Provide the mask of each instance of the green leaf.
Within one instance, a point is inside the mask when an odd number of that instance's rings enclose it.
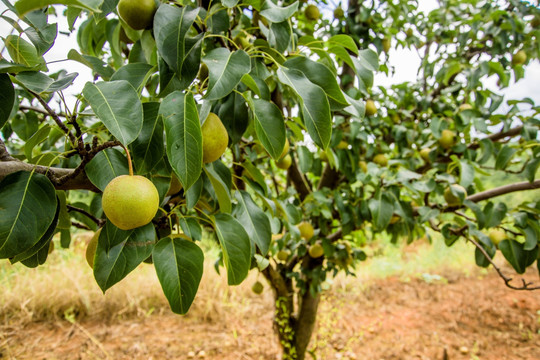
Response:
[[[104,292],[125,277],[143,261],[151,255],[156,241],[156,233],[152,223],[146,225],[137,229],[126,231],[119,229],[109,222],[107,222],[100,232],[94,262],[94,276],[98,285]]]
[[[137,139],[135,139],[131,145],[131,154],[133,158],[133,162],[136,169],[139,174],[145,174],[151,172],[154,167],[158,164],[163,157],[165,152],[164,145],[164,138],[163,134],[164,128],[161,118],[158,114],[160,107],[160,103],[156,102],[148,102],[143,104],[143,115],[144,117],[142,129]]]
[[[538,252],[538,247],[536,247],[530,251],[524,251],[523,245],[513,240],[507,240],[500,241],[499,248],[506,259],[519,274],[523,274],[526,270],[526,268],[532,264],[536,260]]]
[[[379,195],[375,198],[370,199],[368,204],[372,217],[372,222],[375,228],[379,230],[384,230],[389,224],[394,211],[394,204],[391,197],[385,193],[379,190]]]
[[[225,48],[220,47],[212,50],[203,58],[203,62],[208,66],[209,72],[209,80],[208,89],[205,98],[209,100],[216,100],[224,97],[232,91],[241,80],[244,75],[250,72],[251,68],[251,62],[250,57],[244,50],[239,50],[232,52]]]
[[[318,86],[309,81],[302,72],[292,69],[288,69],[284,67],[280,67],[277,72],[279,78],[281,82],[291,87],[298,96],[301,110],[306,128],[309,134],[315,143],[322,148],[326,149],[330,143],[332,127],[332,121],[328,99],[324,91]]]
[[[329,45],[334,45],[336,44],[349,50],[355,54],[358,55],[358,48],[353,38],[348,35],[342,34],[337,34],[339,35],[332,36],[328,41]]]
[[[254,202],[248,192],[244,191],[236,191],[235,196],[239,205],[235,211],[235,218],[240,222],[247,232],[249,237],[257,246],[261,252],[264,257],[268,252],[272,234],[271,229],[270,222],[267,216]]]
[[[240,141],[248,126],[249,122],[249,114],[245,99],[238,92],[233,92],[226,97],[225,101],[222,102],[219,108],[218,116],[226,128],[232,143],[236,143]]]
[[[496,159],[495,166],[496,169],[499,170],[505,169],[512,157],[517,151],[518,150],[512,148],[507,145],[506,145],[501,148],[501,149],[498,154]]]
[[[147,80],[154,70],[154,66],[144,63],[132,63],[123,66],[114,73],[110,79],[111,81],[120,80],[125,80],[129,82],[133,87],[139,91],[145,84]]]
[[[4,43],[12,60],[16,63],[29,67],[34,67],[39,66],[44,64],[43,57],[39,56],[36,49],[33,44],[29,43],[23,39],[19,36],[14,35],[10,35],[5,38]]]
[[[9,118],[15,102],[15,91],[12,83],[9,76],[6,74],[0,74],[0,87],[2,90],[0,93],[0,130]]]
[[[18,13],[21,17],[27,13],[34,10],[40,9],[46,7],[50,5],[64,5],[88,10],[89,11],[99,13],[100,11],[99,7],[104,0],[20,0],[15,3],[15,7]]]
[[[358,52],[358,59],[360,64],[367,69],[372,72],[375,72],[379,70],[379,59],[378,54],[374,51],[370,49],[366,49]]]
[[[289,18],[297,11],[299,3],[296,1],[290,5],[286,7],[280,7],[275,4],[270,0],[265,0],[261,8],[260,15],[264,17],[274,23],[281,23]]]
[[[143,123],[143,111],[142,104],[137,93],[131,84],[123,79],[118,81],[102,82],[95,83],[87,82],[83,90],[83,94],[97,116],[105,125],[112,135],[120,141],[125,147],[133,142],[138,136],[141,130]]]
[[[103,191],[110,181],[116,177],[122,175],[129,175],[127,159],[121,151],[111,148],[105,150],[98,153],[86,166],[85,171],[90,181],[99,189]]]
[[[285,124],[282,112],[274,103],[260,99],[253,99],[248,93],[247,100],[249,105],[253,113],[254,124],[256,133],[263,146],[274,159],[279,159],[285,146],[286,134]]]
[[[34,163],[34,159],[32,154],[34,147],[38,145],[47,139],[51,129],[50,125],[46,125],[41,128],[28,139],[24,145],[24,152],[26,157],[29,162]]]
[[[79,62],[88,67],[98,74],[105,80],[109,80],[114,73],[114,69],[112,67],[105,63],[100,59],[96,57],[88,55],[83,55],[79,54],[76,50],[72,49],[68,52],[68,59],[73,60]]]
[[[165,237],[158,242],[155,247],[152,256],[158,277],[165,295],[173,312],[179,314],[185,314],[189,309],[196,295],[203,272],[204,264],[204,255],[201,249],[194,243],[185,239]]]
[[[220,243],[221,248],[223,252],[223,262],[227,270],[228,285],[239,285],[247,276],[251,262],[251,243],[248,235],[245,230],[239,222],[229,214],[220,213],[213,217],[215,226],[215,230]]]
[[[230,193],[230,189],[217,171],[214,167],[213,162],[205,167],[205,172],[209,179],[211,183],[218,200],[219,205],[221,213],[229,213],[232,211],[232,207]]]
[[[197,220],[193,218],[180,218],[179,223],[181,227],[183,232],[190,238],[195,241],[198,241],[202,240],[202,230],[201,226]]]
[[[32,91],[37,93],[41,93],[45,91],[54,81],[54,80],[45,74],[41,72],[25,72],[27,71],[18,73],[15,77],[15,81],[22,85],[26,88]]]
[[[261,79],[254,75],[253,76],[249,74],[245,74],[242,78],[242,83],[243,83],[260,98],[266,100],[270,100],[270,94],[269,89],[265,82]]]
[[[477,266],[486,268],[487,267],[491,264],[490,262],[481,251],[477,248],[475,250],[475,261],[477,265]],[[494,247],[490,247],[480,242],[480,246],[482,246],[490,256],[492,259],[496,252],[496,250]]]
[[[179,91],[175,91],[164,99],[160,107],[159,111],[163,118],[166,135],[166,149],[169,162],[186,191],[196,182],[200,175],[202,167],[202,133],[195,101],[191,93],[185,94]]]
[[[497,227],[506,216],[507,210],[507,206],[503,203],[497,203],[495,206],[492,202],[488,202],[484,208],[484,211],[486,222],[485,228]]]
[[[240,0],[221,0],[221,2],[225,7],[230,8],[234,8],[238,2]]]
[[[8,61],[4,59],[0,59],[0,73],[8,73],[15,74],[24,71],[38,71],[41,66],[39,65],[35,66],[31,66],[31,67],[13,63]]]
[[[33,172],[16,172],[5,177],[0,183],[0,259],[13,257],[27,250],[37,243],[47,230],[55,217],[57,201],[54,187],[46,176]]]
[[[186,6],[181,8],[171,6],[163,3],[158,9],[153,20],[156,44],[158,52],[172,70],[176,72],[177,78],[181,81],[177,84],[179,89],[184,89],[189,86],[196,76],[200,65],[201,51],[201,45],[203,38],[204,32],[194,37],[187,37],[191,27],[199,14],[200,8],[193,8]]]
[[[474,167],[469,161],[465,160],[461,160],[460,162],[459,160],[460,170],[460,185],[466,188],[470,186],[473,183],[474,179],[475,171]]]
[[[271,47],[275,48],[278,52],[282,53],[286,51],[291,41],[292,35],[292,30],[289,21],[285,21],[278,23],[270,23],[270,31],[268,37],[268,41]]]
[[[78,73],[63,74],[63,72],[58,78],[58,79],[51,84],[46,90],[48,93],[60,91],[65,89],[72,85],[75,79],[78,75]]]
[[[28,267],[36,267],[43,264],[47,257],[50,243],[52,238],[55,233],[56,228],[58,224],[60,211],[60,201],[61,200],[57,199],[57,206],[54,218],[47,230],[37,243],[33,246],[27,250],[9,259],[11,264],[28,259],[33,256],[33,259],[26,264],[24,264]],[[45,247],[47,252],[39,251]]]
[[[283,66],[301,71],[311,82],[321,87],[325,92],[333,107],[342,108],[349,105],[337,81],[337,78],[327,66],[309,59],[309,58],[302,56],[297,56],[286,61]]]

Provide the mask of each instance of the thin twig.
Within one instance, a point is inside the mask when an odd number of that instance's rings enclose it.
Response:
[[[84,215],[90,219],[97,224],[99,228],[100,227],[104,224],[105,221],[103,219],[99,219],[85,210],[68,204],[67,207],[68,212],[74,211],[80,213]]]
[[[494,268],[497,272],[500,277],[504,280],[506,286],[514,290],[528,290],[526,291],[540,290],[540,286],[536,286],[530,287],[534,283],[528,282],[523,279],[522,280],[523,285],[518,287],[511,284],[514,278],[507,277],[497,265],[493,261],[489,255],[486,251],[478,242],[471,238],[467,236],[465,236],[466,239],[475,245],[475,246],[485,257],[488,261]]]
[[[91,230],[87,225],[74,221],[73,222],[72,220],[71,225],[77,228],[87,230]]]

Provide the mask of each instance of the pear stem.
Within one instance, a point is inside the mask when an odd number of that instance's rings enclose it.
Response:
[[[133,171],[133,167],[131,158],[130,153],[126,146],[122,145],[126,153],[128,162],[129,175],[132,176],[134,175]]]

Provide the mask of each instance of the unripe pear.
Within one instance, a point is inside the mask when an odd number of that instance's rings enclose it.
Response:
[[[525,51],[521,50],[512,56],[512,64],[515,65],[522,65],[526,62],[527,58],[527,55]]]
[[[425,161],[428,162],[430,161],[429,154],[431,153],[431,149],[429,148],[423,148],[422,150],[421,148],[420,154],[421,158]]]
[[[507,236],[505,231],[501,229],[491,229],[488,234],[489,237],[492,243],[497,247],[501,241],[507,239]]]
[[[173,173],[171,177],[171,179],[169,189],[166,195],[167,196],[171,196],[176,194],[179,193],[182,188],[182,185],[179,180],[175,173]]]
[[[333,11],[334,18],[339,19],[339,20],[344,18],[344,12],[343,8],[339,7],[338,7]]]
[[[154,0],[120,0],[117,6],[118,14],[130,27],[136,30],[142,30],[147,28],[152,25],[154,15],[157,9]]]
[[[290,148],[290,144],[288,138],[286,138],[285,144],[282,152],[280,156],[280,158],[282,158],[288,154]]]
[[[201,63],[200,70],[199,68],[198,78],[201,83],[205,81],[208,78],[209,72],[208,66],[204,63]]]
[[[321,244],[317,243],[309,247],[309,249],[308,252],[311,258],[318,258],[324,255],[324,249]]]
[[[383,51],[387,53],[389,52],[391,46],[391,42],[390,38],[384,38],[382,41],[382,43]]]
[[[349,144],[346,141],[342,140],[336,147],[336,148],[341,150],[346,149],[347,149]]]
[[[210,163],[215,161],[221,157],[227,148],[229,139],[227,131],[220,119],[216,114],[210,113],[202,126],[203,150],[203,163]]]
[[[102,228],[99,228],[94,234],[87,246],[85,254],[86,260],[89,266],[93,269],[94,264],[93,264],[98,243],[98,241]]]
[[[445,149],[449,149],[453,147],[455,143],[456,139],[456,135],[453,131],[446,129],[442,131],[441,136],[439,140],[439,144]]]
[[[361,160],[358,163],[359,168],[365,173],[367,173],[368,168],[367,167],[367,163],[365,161]]]
[[[320,12],[317,6],[313,4],[311,4],[307,6],[304,13],[305,13],[306,18],[309,20],[314,21],[318,20],[320,16]]]
[[[376,114],[377,113],[377,109],[375,104],[373,100],[369,99],[366,101],[365,108],[365,115],[368,116],[372,116]]]
[[[258,281],[253,284],[252,289],[253,292],[258,295],[262,293],[264,289],[264,287],[262,283]]]
[[[288,154],[276,162],[276,166],[281,169],[286,170],[291,166],[292,162],[292,157]]]
[[[464,103],[459,106],[459,112],[466,111],[464,110],[469,110],[473,109],[472,105],[468,104],[469,103]]]
[[[444,198],[449,206],[452,207],[461,205],[461,199],[457,196],[452,193],[451,188],[457,189],[464,193],[464,197],[466,198],[467,197],[467,193],[466,189],[462,186],[457,184],[453,184],[448,188],[444,191]]]
[[[314,234],[314,230],[313,226],[308,222],[304,221],[297,225],[300,232],[301,237],[305,239],[306,240],[308,240],[312,238]]]
[[[140,227],[149,223],[155,215],[159,206],[159,195],[157,190],[153,183],[145,177],[137,175],[122,175],[115,178],[108,184],[103,193],[102,202],[103,211],[109,220],[117,227],[123,230],[128,230]]]
[[[378,154],[373,158],[373,162],[377,164],[382,167],[386,167],[388,164],[388,158],[383,154]]]
[[[288,260],[289,256],[290,256],[290,252],[287,250],[283,249],[278,252],[276,256],[277,256],[277,259],[281,261],[285,261]]]

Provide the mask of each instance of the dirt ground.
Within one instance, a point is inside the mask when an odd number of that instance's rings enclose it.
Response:
[[[368,360],[413,359],[455,360],[459,359],[540,360],[540,292],[518,292],[508,289],[493,272],[481,279],[479,275],[467,277],[455,274],[446,274],[442,281],[433,282],[417,279],[406,281],[394,278],[377,281],[362,290],[348,285],[324,297],[319,314],[317,333],[310,346],[316,359],[364,359]],[[279,359],[278,350],[271,329],[271,294],[265,293],[253,309],[235,318],[205,320],[175,315],[165,308],[146,316],[110,320],[90,319],[74,324],[64,321],[52,323],[31,323],[23,326],[0,324],[0,359],[183,359],[200,358],[226,360],[257,359]],[[531,273],[526,276],[531,281],[539,281],[537,274]]]

